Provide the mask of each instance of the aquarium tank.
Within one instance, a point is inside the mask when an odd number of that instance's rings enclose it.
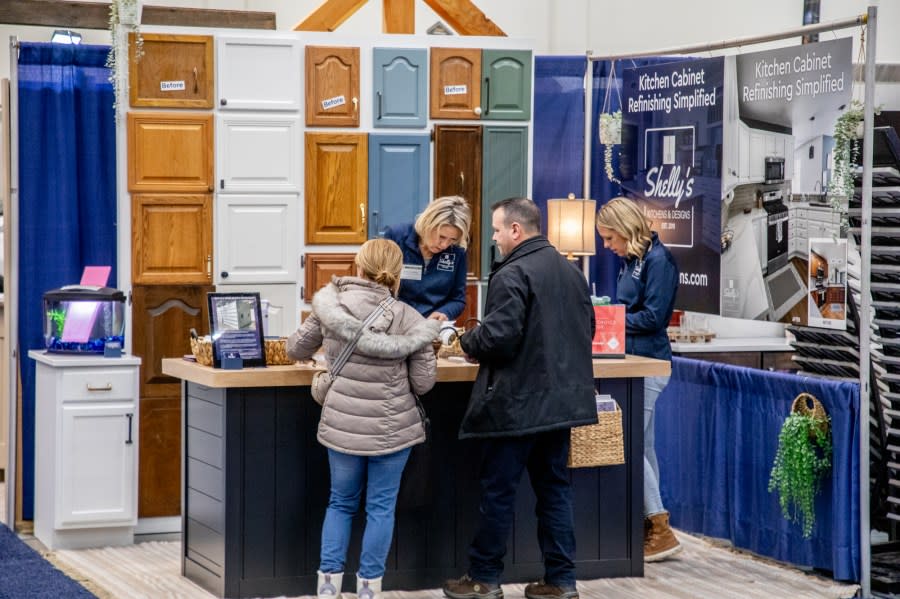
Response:
[[[45,348],[48,352],[65,353],[103,353],[107,343],[118,342],[120,348],[124,346],[125,310],[125,296],[122,291],[106,287],[71,285],[45,292],[43,296],[43,306],[44,322],[43,329]]]

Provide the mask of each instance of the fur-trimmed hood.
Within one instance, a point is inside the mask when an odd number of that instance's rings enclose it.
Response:
[[[367,317],[389,294],[388,289],[381,285],[358,277],[337,277],[316,293],[312,302],[313,310],[330,336],[345,342],[352,340]],[[428,345],[438,336],[440,325],[438,321],[421,318],[410,327],[404,326],[410,316],[408,307],[397,302],[361,334],[355,351],[360,354],[378,358],[397,359],[405,357]],[[389,334],[388,330],[406,330],[403,334]],[[399,326],[391,326],[400,318]]]

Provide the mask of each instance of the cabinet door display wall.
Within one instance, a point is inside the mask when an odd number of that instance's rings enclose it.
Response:
[[[272,39],[218,36],[217,41],[218,65],[218,109],[223,111],[242,110],[270,110],[299,111],[301,102],[300,44],[298,40],[284,39]]]
[[[373,119],[374,127],[425,127],[427,119],[427,54],[425,49],[406,49],[374,48],[373,53]]]
[[[478,119],[481,112],[481,49],[432,48],[430,62],[430,114],[432,119]]]
[[[296,281],[298,252],[299,201],[296,195],[282,194],[244,195],[220,194],[216,201],[217,226],[216,235],[217,282],[238,284],[263,283],[292,283]]]
[[[213,40],[212,36],[180,35],[145,33],[141,35],[142,40],[141,55],[138,56],[134,33],[129,33],[129,72],[130,104],[134,107],[197,108],[211,108],[213,104]]]
[[[358,244],[366,241],[367,189],[367,143],[366,134],[306,133],[305,172],[306,244]]]
[[[299,193],[301,156],[300,119],[295,115],[228,115],[218,117],[217,157],[218,192],[223,193],[269,192],[276,193]]]
[[[430,135],[411,135],[369,134],[369,216],[368,238],[381,237],[387,227],[412,222],[427,205],[429,200],[429,189]]]
[[[482,109],[481,120],[529,120],[531,115],[532,67],[532,52],[525,50],[489,50],[485,49],[482,54]]]
[[[435,129],[435,174],[434,193],[435,197],[458,195],[466,199],[472,209],[472,221],[467,252],[468,276],[477,278],[481,276],[481,227],[482,213],[481,209],[482,169],[482,127],[477,125],[437,125]]]
[[[359,126],[360,53],[358,48],[307,46],[305,66],[306,80],[306,125],[311,126],[344,126],[355,127]]]
[[[128,129],[128,187],[130,192],[211,192],[213,188],[213,119],[211,114],[139,113],[129,113],[127,117]]]

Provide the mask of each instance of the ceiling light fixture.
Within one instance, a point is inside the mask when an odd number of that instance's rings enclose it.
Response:
[[[69,30],[55,30],[52,35],[50,40],[52,43],[69,44],[79,44],[82,40],[82,34]]]

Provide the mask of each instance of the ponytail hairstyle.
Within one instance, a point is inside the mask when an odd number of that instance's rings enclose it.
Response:
[[[652,238],[651,234],[650,223],[638,205],[631,200],[623,197],[618,197],[611,200],[601,207],[597,214],[596,221],[597,228],[602,227],[609,229],[622,236],[626,241],[626,251],[629,257],[642,259],[649,248]]]
[[[401,249],[394,241],[381,238],[377,238],[365,242],[356,255],[355,264],[360,269],[362,276],[366,279],[387,287],[395,297],[399,288],[403,257]]]

